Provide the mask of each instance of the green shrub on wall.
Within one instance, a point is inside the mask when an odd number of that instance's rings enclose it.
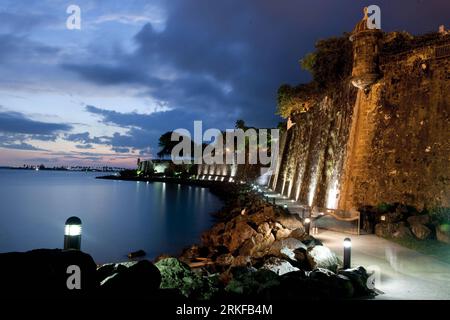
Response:
[[[348,38],[348,34],[343,36],[319,41],[315,44],[316,49],[314,52],[306,54],[304,58],[300,60],[301,68],[308,71],[313,75],[313,80],[311,83],[292,86],[285,84],[279,87],[278,91],[277,108],[277,114],[287,118],[293,111],[302,112],[307,111],[310,106],[311,98],[318,97],[319,93],[325,90],[333,88],[340,85],[343,81],[351,76],[353,60],[352,44]]]

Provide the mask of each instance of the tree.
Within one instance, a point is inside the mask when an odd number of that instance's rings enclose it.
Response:
[[[239,120],[237,120],[235,124],[235,128],[237,129],[241,129],[245,130],[246,128],[245,121],[241,119]]]
[[[160,159],[166,155],[171,155],[172,150],[178,142],[179,141],[172,141],[171,138],[173,131],[169,131],[160,136],[159,140],[158,145],[161,149],[157,154]]]

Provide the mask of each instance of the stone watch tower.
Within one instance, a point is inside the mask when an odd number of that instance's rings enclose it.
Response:
[[[350,211],[357,208],[358,203],[364,203],[365,199],[360,199],[358,191],[362,187],[367,185],[367,180],[364,174],[367,166],[367,159],[369,159],[372,151],[371,147],[375,129],[375,113],[374,108],[377,104],[378,95],[380,90],[377,91],[376,82],[380,75],[378,63],[380,44],[383,33],[378,29],[370,29],[368,25],[368,9],[364,7],[364,16],[362,20],[357,23],[351,35],[350,39],[353,43],[353,53],[354,57],[351,81],[353,85],[359,89],[357,95],[353,111],[352,120],[346,154],[344,173],[341,184],[341,189],[338,207]]]
[[[353,58],[354,56],[351,82],[357,88],[365,90],[376,81],[379,75],[378,65],[379,45],[379,40],[383,33],[378,29],[369,29],[368,22],[368,8],[364,7],[364,17],[355,27],[349,39],[353,42]]]

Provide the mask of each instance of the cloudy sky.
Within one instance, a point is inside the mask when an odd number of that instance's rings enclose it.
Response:
[[[309,75],[299,69],[298,60],[312,50],[316,40],[349,32],[362,16],[362,7],[375,3],[381,7],[382,27],[385,31],[404,30],[417,34],[438,29],[439,24],[450,23],[450,2],[442,0],[377,1],[293,0],[236,0],[74,1],[43,0],[35,1],[1,0],[0,5],[0,165],[44,164],[49,165],[99,165],[134,166],[137,157],[146,158],[156,154],[158,137],[164,132],[178,128],[192,129],[194,120],[202,120],[204,128],[232,128],[236,119],[243,119],[250,125],[265,127],[275,126],[280,119],[275,115],[276,91],[281,83],[309,82]],[[66,29],[67,8],[71,3],[81,7],[81,30]]]

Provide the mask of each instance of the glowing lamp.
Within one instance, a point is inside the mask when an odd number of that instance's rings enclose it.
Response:
[[[310,230],[311,220],[310,218],[305,218],[304,221],[304,225],[306,234],[310,235],[308,234],[310,234]]]
[[[69,218],[68,218],[65,223],[64,242],[64,249],[67,250],[73,249],[74,250],[80,250],[81,245],[81,241],[82,225],[81,220],[77,217],[73,216]]]

